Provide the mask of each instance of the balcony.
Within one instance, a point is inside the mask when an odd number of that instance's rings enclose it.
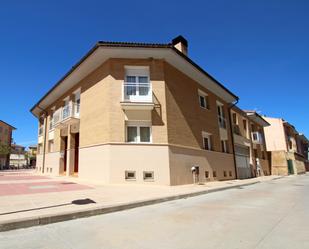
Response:
[[[261,133],[256,131],[257,132],[252,132],[251,134],[252,138],[252,142],[256,144],[262,144],[263,142],[263,138]]]
[[[60,108],[56,111],[55,112],[53,116],[53,121],[52,123],[53,127],[62,126],[60,125],[70,124],[75,122],[79,120],[80,112],[80,105],[75,103],[71,103],[69,104],[64,106]]]
[[[233,126],[233,130],[234,134],[241,136],[240,128],[239,125],[235,124]]]
[[[218,115],[218,120],[220,129],[221,128],[226,129],[226,119],[222,116]]]
[[[153,101],[152,91],[152,87],[150,83],[134,83],[124,82],[123,85],[123,98],[121,104],[124,110],[136,110],[140,109],[147,110],[152,110],[154,106]]]

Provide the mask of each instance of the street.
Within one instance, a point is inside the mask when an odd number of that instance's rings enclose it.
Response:
[[[42,226],[0,233],[0,249],[21,248],[79,249],[105,248],[109,249],[118,248],[124,249],[129,248],[178,248],[214,248],[218,249],[229,248],[261,248],[282,249],[289,248],[294,249],[309,248],[309,174],[304,175],[286,177],[249,186],[204,195],[190,198],[137,208],[130,210]]]

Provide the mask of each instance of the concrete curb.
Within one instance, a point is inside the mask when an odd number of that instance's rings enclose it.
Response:
[[[126,210],[135,208],[145,206],[161,203],[174,200],[183,199],[187,198],[206,194],[216,192],[253,185],[263,181],[256,181],[254,182],[248,183],[229,186],[188,193],[176,195],[153,199],[146,200],[123,204],[116,205],[112,206],[106,206],[87,209],[81,211],[69,212],[63,212],[58,214],[33,217],[26,218],[22,219],[18,219],[7,222],[0,223],[0,232],[42,225],[71,220],[79,218],[83,218],[97,215],[104,214]]]

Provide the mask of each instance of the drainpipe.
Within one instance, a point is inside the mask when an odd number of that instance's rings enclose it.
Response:
[[[47,112],[46,110],[41,108],[42,107],[36,106],[43,111],[44,117],[44,123],[43,121],[44,127],[44,131],[43,148],[43,152],[42,169],[42,173],[44,173],[45,169],[45,161],[46,145],[47,129]]]
[[[236,179],[238,179],[238,175],[237,171],[236,160],[235,150],[234,143],[234,137],[233,133],[234,134],[233,130],[231,114],[231,110],[239,101],[239,99],[237,99],[235,103],[232,103],[232,105],[228,106],[229,123],[231,134],[232,148],[234,163],[235,171],[235,175]]]

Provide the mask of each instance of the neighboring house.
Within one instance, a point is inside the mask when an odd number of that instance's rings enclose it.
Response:
[[[304,162],[306,171],[309,171],[309,141],[304,134],[298,134],[297,138],[297,142],[298,150],[299,154],[304,158]]]
[[[231,116],[233,131],[233,136],[235,159],[238,179],[244,179],[258,176],[269,175],[271,174],[270,169],[270,165],[267,154],[264,136],[263,128],[269,125],[259,114],[254,111],[244,111],[239,108],[234,106],[231,111]]]
[[[193,182],[192,169],[197,173],[198,181],[235,179],[235,168],[229,116],[230,108],[238,98],[188,57],[188,42],[180,35],[170,43],[164,44],[109,42],[98,42],[93,49],[66,74],[30,111],[39,119],[37,170],[42,173],[56,175],[75,175],[81,178],[101,181],[103,183],[140,183],[170,185],[189,184]]]
[[[12,131],[15,130],[16,130],[16,128],[5,122],[1,120],[0,121],[0,169],[3,169],[9,167],[10,150],[10,146],[12,142]]]
[[[11,145],[10,163],[11,168],[12,166],[16,168],[22,167],[27,165],[27,161],[25,147],[20,145],[14,144]]]
[[[36,162],[37,150],[37,145],[32,145],[28,146],[28,152],[27,150],[28,158],[28,165],[33,166],[33,167],[36,166]]]
[[[271,156],[272,174],[277,175],[300,174],[305,172],[305,166],[306,160],[298,147],[297,142],[299,138],[299,134],[293,125],[282,119],[278,118],[264,117],[264,119],[271,125],[264,128],[264,134],[265,132],[267,150],[271,152]]]

